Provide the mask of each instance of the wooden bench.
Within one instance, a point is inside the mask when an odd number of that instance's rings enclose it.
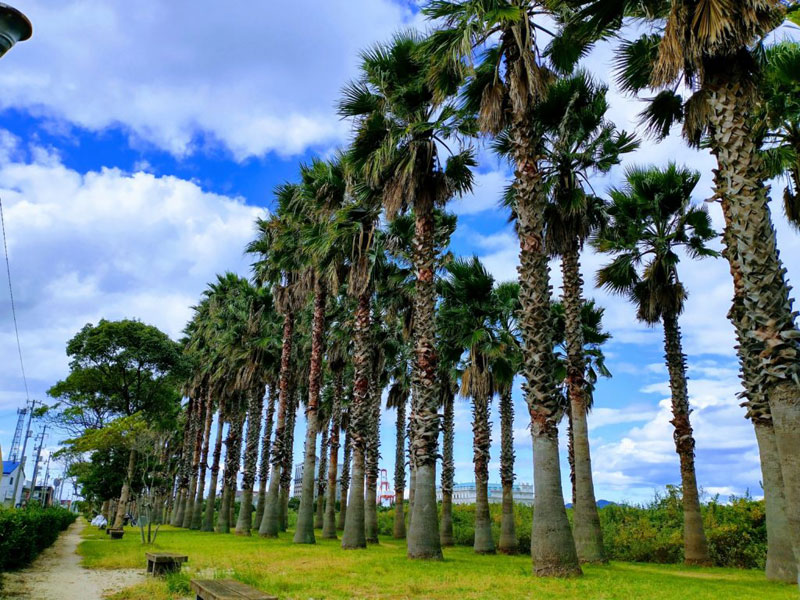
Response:
[[[159,576],[167,573],[180,572],[183,563],[188,561],[188,556],[174,553],[151,553],[146,553],[147,565],[147,573],[155,576]]]
[[[278,600],[277,597],[262,592],[235,580],[191,580],[191,589],[196,595],[196,600]]]
[[[121,529],[111,529],[109,532],[112,540],[113,539],[120,539],[122,538],[124,533],[124,529],[120,528]]]

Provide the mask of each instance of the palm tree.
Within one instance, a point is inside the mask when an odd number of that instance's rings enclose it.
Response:
[[[765,49],[764,73],[759,86],[764,99],[762,108],[758,116],[763,122],[764,131],[760,133],[765,162],[769,176],[785,176],[787,181],[784,191],[784,211],[787,218],[795,227],[800,228],[800,99],[800,83],[796,75],[800,70],[800,43],[785,41]]]
[[[495,553],[495,545],[492,536],[488,497],[488,465],[490,457],[491,433],[489,414],[491,400],[495,393],[495,383],[490,360],[491,348],[494,344],[495,307],[493,301],[494,279],[477,257],[469,259],[456,259],[445,266],[446,276],[439,281],[439,293],[442,299],[438,315],[440,321],[439,326],[443,338],[449,340],[459,355],[466,350],[467,356],[461,368],[460,394],[472,401],[473,458],[476,489],[474,552],[483,554]]]
[[[190,528],[193,530],[200,530],[202,525],[202,510],[205,488],[205,484],[210,443],[211,426],[213,421],[214,409],[214,405],[210,391],[209,391],[205,404],[205,409],[203,433],[203,440],[198,473],[196,493],[193,509]]]
[[[699,179],[699,174],[670,164],[667,168],[630,168],[626,174],[627,183],[624,188],[611,190],[610,224],[600,232],[596,242],[596,249],[616,255],[614,260],[598,271],[597,283],[615,292],[626,295],[637,308],[637,318],[649,324],[662,322],[664,330],[666,364],[670,378],[675,446],[680,459],[683,496],[685,560],[687,564],[711,564],[700,511],[694,462],[695,442],[689,417],[690,413],[686,375],[686,358],[682,350],[678,318],[683,309],[687,293],[678,275],[679,248],[694,258],[717,256],[716,252],[707,248],[705,244],[716,237],[706,211],[691,204],[691,194]]]
[[[320,457],[316,482],[316,504],[314,520],[314,529],[322,529],[324,518],[324,505],[328,474],[328,458],[326,454],[328,450],[329,439],[328,424],[330,420],[327,414],[331,407],[329,406],[323,410],[321,407],[318,412],[318,421],[321,433],[320,438]],[[324,418],[319,417],[324,414]]]
[[[770,407],[788,506],[800,505],[800,428],[796,427],[800,416],[800,331],[794,319],[793,303],[780,257],[768,203],[768,189],[764,181],[771,173],[760,150],[762,123],[756,118],[762,100],[758,84],[761,68],[759,56],[764,38],[784,20],[787,3],[780,0],[743,0],[720,7],[719,3],[673,0],[669,2],[654,2],[645,16],[664,24],[656,34],[625,44],[622,82],[631,92],[650,87],[661,91],[643,113],[658,133],[665,134],[676,120],[683,119],[685,137],[693,144],[707,143],[717,161],[714,198],[720,201],[725,222],[725,255],[733,275],[740,278],[742,310],[746,311],[750,328],[739,349],[740,369],[753,379],[745,388],[761,390]],[[608,1],[590,0],[578,12],[578,18],[591,22],[595,33],[617,27],[638,1],[620,0],[610,7]],[[795,558],[800,562],[800,513],[791,510],[788,516]],[[760,356],[757,369],[747,368],[748,356]],[[691,94],[686,99],[680,92],[682,82]]]
[[[340,487],[341,491],[340,510],[337,521],[336,529],[342,531],[344,530],[346,518],[348,501],[348,496],[351,478],[350,475],[352,446],[350,433],[349,402],[343,406],[341,423],[345,436],[343,446],[342,471],[340,477]],[[345,396],[352,399],[352,388],[350,386],[349,393]]]
[[[439,381],[438,388],[443,415],[442,430],[442,466],[441,479],[442,503],[440,529],[440,542],[443,547],[454,546],[452,508],[452,498],[455,468],[454,459],[454,430],[455,426],[454,413],[454,402],[458,387],[455,365],[453,361],[448,360],[440,345]]]
[[[580,272],[580,254],[585,241],[604,222],[604,202],[584,189],[592,173],[604,173],[620,162],[620,156],[637,148],[639,144],[625,132],[619,132],[605,117],[607,110],[606,87],[597,85],[587,73],[580,71],[570,77],[557,80],[548,88],[546,98],[537,106],[536,117],[543,131],[541,164],[545,188],[550,200],[547,207],[545,244],[549,254],[561,258],[566,335],[567,396],[570,404],[571,430],[574,441],[576,494],[574,508],[573,533],[580,562],[598,563],[606,561],[592,478],[587,421],[586,384],[581,319],[583,281]]]
[[[229,533],[232,519],[232,509],[234,504],[237,485],[237,479],[241,461],[241,445],[246,414],[246,408],[241,395],[237,394],[233,399],[230,407],[231,419],[227,437],[225,441],[226,451],[223,478],[223,493],[218,518],[216,532],[221,533]]]
[[[288,451],[284,444],[287,413],[293,400],[290,396],[289,384],[295,319],[301,282],[296,271],[298,247],[298,237],[288,221],[283,214],[297,191],[290,185],[283,185],[276,189],[278,208],[277,214],[266,220],[260,218],[257,222],[257,237],[247,246],[247,252],[259,256],[254,266],[256,281],[262,285],[270,283],[274,285],[273,295],[277,309],[284,317],[279,377],[279,404],[275,432],[275,440],[271,451],[272,473],[259,533],[263,537],[274,537],[278,536],[280,505],[279,491],[283,463]]]
[[[352,160],[368,184],[382,189],[382,199],[387,216],[391,219],[405,207],[413,207],[415,216],[414,265],[416,271],[415,318],[414,387],[416,409],[411,416],[417,484],[408,540],[408,557],[441,559],[442,555],[438,533],[435,491],[435,471],[438,430],[436,385],[434,257],[434,207],[471,188],[472,178],[471,168],[475,163],[471,150],[463,150],[449,156],[444,166],[440,163],[438,143],[455,131],[458,113],[449,105],[437,103],[428,81],[430,61],[424,56],[422,40],[413,33],[396,35],[391,43],[377,46],[361,54],[361,78],[346,87],[339,109],[341,116],[356,118],[356,134],[351,150]],[[450,85],[455,90],[456,80]]]
[[[406,427],[406,409],[410,393],[410,382],[406,376],[408,372],[407,367],[408,363],[407,358],[402,359],[405,369],[401,377],[395,377],[388,393],[387,402],[387,408],[396,410],[396,429],[395,438],[396,442],[394,483],[395,501],[394,507],[393,538],[398,539],[404,539],[406,535],[404,502],[405,482],[405,449]]]
[[[328,388],[332,396],[331,405],[330,433],[328,439],[329,460],[328,477],[325,502],[325,511],[323,519],[323,538],[330,539],[337,539],[335,515],[336,492],[338,473],[338,453],[340,442],[341,423],[344,388],[343,379],[346,363],[344,355],[336,352],[338,347],[329,348],[328,354],[329,358],[328,367],[331,373]]]
[[[546,198],[540,166],[540,136],[534,129],[534,107],[541,99],[553,74],[544,62],[536,41],[541,33],[552,34],[538,22],[553,3],[531,0],[432,0],[424,12],[442,23],[441,29],[433,34],[429,45],[437,59],[435,73],[457,71],[468,77],[464,108],[476,116],[480,131],[496,135],[507,128],[515,166],[516,228],[520,243],[520,304],[519,325],[526,350],[524,365],[526,384],[523,388],[531,419],[534,457],[535,506],[531,539],[533,570],[537,576],[578,576],[581,572],[563,501],[558,450],[558,425],[564,413],[554,379],[550,307],[549,269],[543,241]]]
[[[356,301],[356,308],[353,315],[352,340],[353,390],[347,413],[347,435],[353,456],[352,479],[349,486],[343,486],[343,495],[349,487],[349,500],[341,508],[345,514],[342,547],[346,549],[366,548],[364,484],[367,425],[369,418],[369,389],[372,372],[371,306],[373,293],[372,272],[376,254],[374,241],[378,212],[368,190],[354,180],[351,184],[353,199],[339,210],[331,225],[330,243],[350,250],[348,261],[348,292]],[[349,459],[346,447],[344,469],[349,471]],[[351,474],[343,472],[343,479]]]
[[[269,479],[270,461],[270,456],[276,403],[277,389],[274,378],[268,383],[268,400],[262,438],[259,471],[259,488],[257,506],[255,516],[255,525],[259,527],[263,517],[266,500],[266,492]],[[275,362],[279,362],[279,358]]]
[[[291,208],[300,225],[303,247],[308,248],[312,246],[318,251],[308,252],[310,275],[313,279],[314,303],[311,333],[311,348],[308,389],[309,397],[306,406],[306,434],[300,504],[294,538],[294,543],[315,543],[314,532],[314,488],[317,434],[321,429],[317,421],[324,349],[325,321],[329,287],[338,286],[339,263],[341,256],[338,248],[318,238],[326,234],[333,212],[342,204],[345,193],[345,179],[341,161],[326,162],[315,160],[310,165],[301,165],[301,183],[296,189]],[[327,252],[320,252],[318,248],[327,248]]]
[[[585,368],[584,381],[585,385],[584,390],[587,411],[591,410],[593,403],[593,393],[599,377],[611,377],[611,373],[605,365],[605,356],[600,347],[613,336],[602,329],[602,321],[604,309],[596,306],[594,300],[583,301],[581,309],[581,322]],[[557,301],[552,304],[556,352],[560,364],[559,371],[559,377],[563,376],[564,384],[567,384],[565,317],[564,305]],[[576,486],[573,421],[570,409],[569,413],[568,438],[568,458],[570,465],[570,479],[572,483],[572,502],[575,506],[577,494]]]
[[[499,399],[499,411],[501,430],[501,441],[500,470],[502,490],[502,511],[500,536],[498,542],[498,551],[507,554],[515,554],[519,547],[514,518],[513,499],[514,466],[515,456],[513,445],[513,433],[514,411],[512,393],[515,377],[521,368],[522,360],[522,353],[517,325],[517,316],[519,312],[519,284],[515,282],[506,282],[495,287],[493,294],[496,313],[496,322],[495,326],[497,341],[491,353],[492,370]]]
[[[340,436],[346,420],[346,400],[345,378],[352,373],[348,372],[351,340],[352,323],[350,319],[352,313],[349,309],[349,299],[346,293],[340,292],[334,299],[327,341],[327,365],[329,374],[328,389],[331,395],[331,418],[329,440],[329,461],[327,494],[323,524],[323,537],[329,539],[337,539],[337,527],[335,510],[337,481],[341,475],[340,487],[341,491],[340,510],[346,510],[347,485],[344,480],[349,469],[349,465],[344,463],[350,457],[346,439],[342,473],[338,474],[338,453],[340,445]]]

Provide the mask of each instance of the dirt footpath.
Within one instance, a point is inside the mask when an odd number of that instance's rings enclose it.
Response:
[[[87,522],[81,518],[64,532],[52,546],[43,552],[31,566],[24,570],[3,575],[3,589],[0,593],[0,598],[34,600],[102,600],[106,594],[116,591],[143,581],[145,577],[144,570],[127,569],[123,570],[91,570],[83,568],[80,564],[81,558],[77,553],[77,547],[81,540],[80,533]]]

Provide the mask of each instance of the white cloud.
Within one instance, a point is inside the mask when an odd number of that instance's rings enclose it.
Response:
[[[56,156],[37,149],[33,160],[4,162],[0,165],[0,178],[21,341],[32,395],[42,399],[45,390],[66,373],[65,343],[83,324],[104,318],[137,318],[160,327],[176,339],[206,283],[218,272],[233,269],[246,274],[248,262],[242,249],[253,233],[253,220],[264,210],[244,204],[242,200],[206,192],[194,183],[174,177],[159,177],[142,172],[130,174],[113,168],[82,174],[65,167]],[[7,384],[0,394],[0,410],[21,406],[24,397],[11,319],[5,319],[0,333],[0,375]],[[0,303],[5,314],[11,314],[7,295]],[[0,141],[10,137],[0,130]]]
[[[509,181],[510,174],[502,171],[491,171],[476,174],[472,193],[453,200],[447,208],[459,216],[479,214],[489,210],[497,210],[502,197],[503,192]]]
[[[29,0],[22,8],[34,23],[34,37],[9,54],[0,73],[0,107],[22,108],[55,123],[53,130],[68,130],[63,121],[96,131],[119,124],[137,140],[148,142],[179,156],[192,152],[201,144],[222,144],[240,159],[273,151],[283,154],[298,154],[310,146],[329,146],[347,137],[347,125],[336,117],[334,105],[342,85],[356,73],[359,50],[384,39],[414,18],[409,8],[390,0],[337,0],[330,2],[219,2],[179,0],[145,0],[134,5],[120,0]]]

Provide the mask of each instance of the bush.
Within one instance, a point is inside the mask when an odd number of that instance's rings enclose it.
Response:
[[[0,572],[20,568],[28,564],[43,550],[52,544],[61,532],[76,520],[76,515],[61,508],[51,508],[43,509],[37,506],[33,506],[22,509],[14,509],[0,508]]]
[[[658,495],[648,504],[639,506],[623,505],[609,505],[599,510],[605,546],[610,560],[675,564],[683,562],[683,515],[680,489],[670,485],[664,495]],[[767,547],[764,502],[747,497],[742,498],[732,497],[723,505],[717,496],[701,507],[711,558],[715,566],[764,569]],[[474,505],[453,505],[453,537],[456,545],[472,546],[474,537]],[[533,510],[530,506],[514,505],[515,521],[520,553],[530,554]],[[391,536],[393,532],[394,509],[378,509],[378,526],[380,535]],[[501,513],[501,504],[490,504],[490,511],[494,541],[499,540]],[[572,521],[572,509],[567,509],[568,516]]]

